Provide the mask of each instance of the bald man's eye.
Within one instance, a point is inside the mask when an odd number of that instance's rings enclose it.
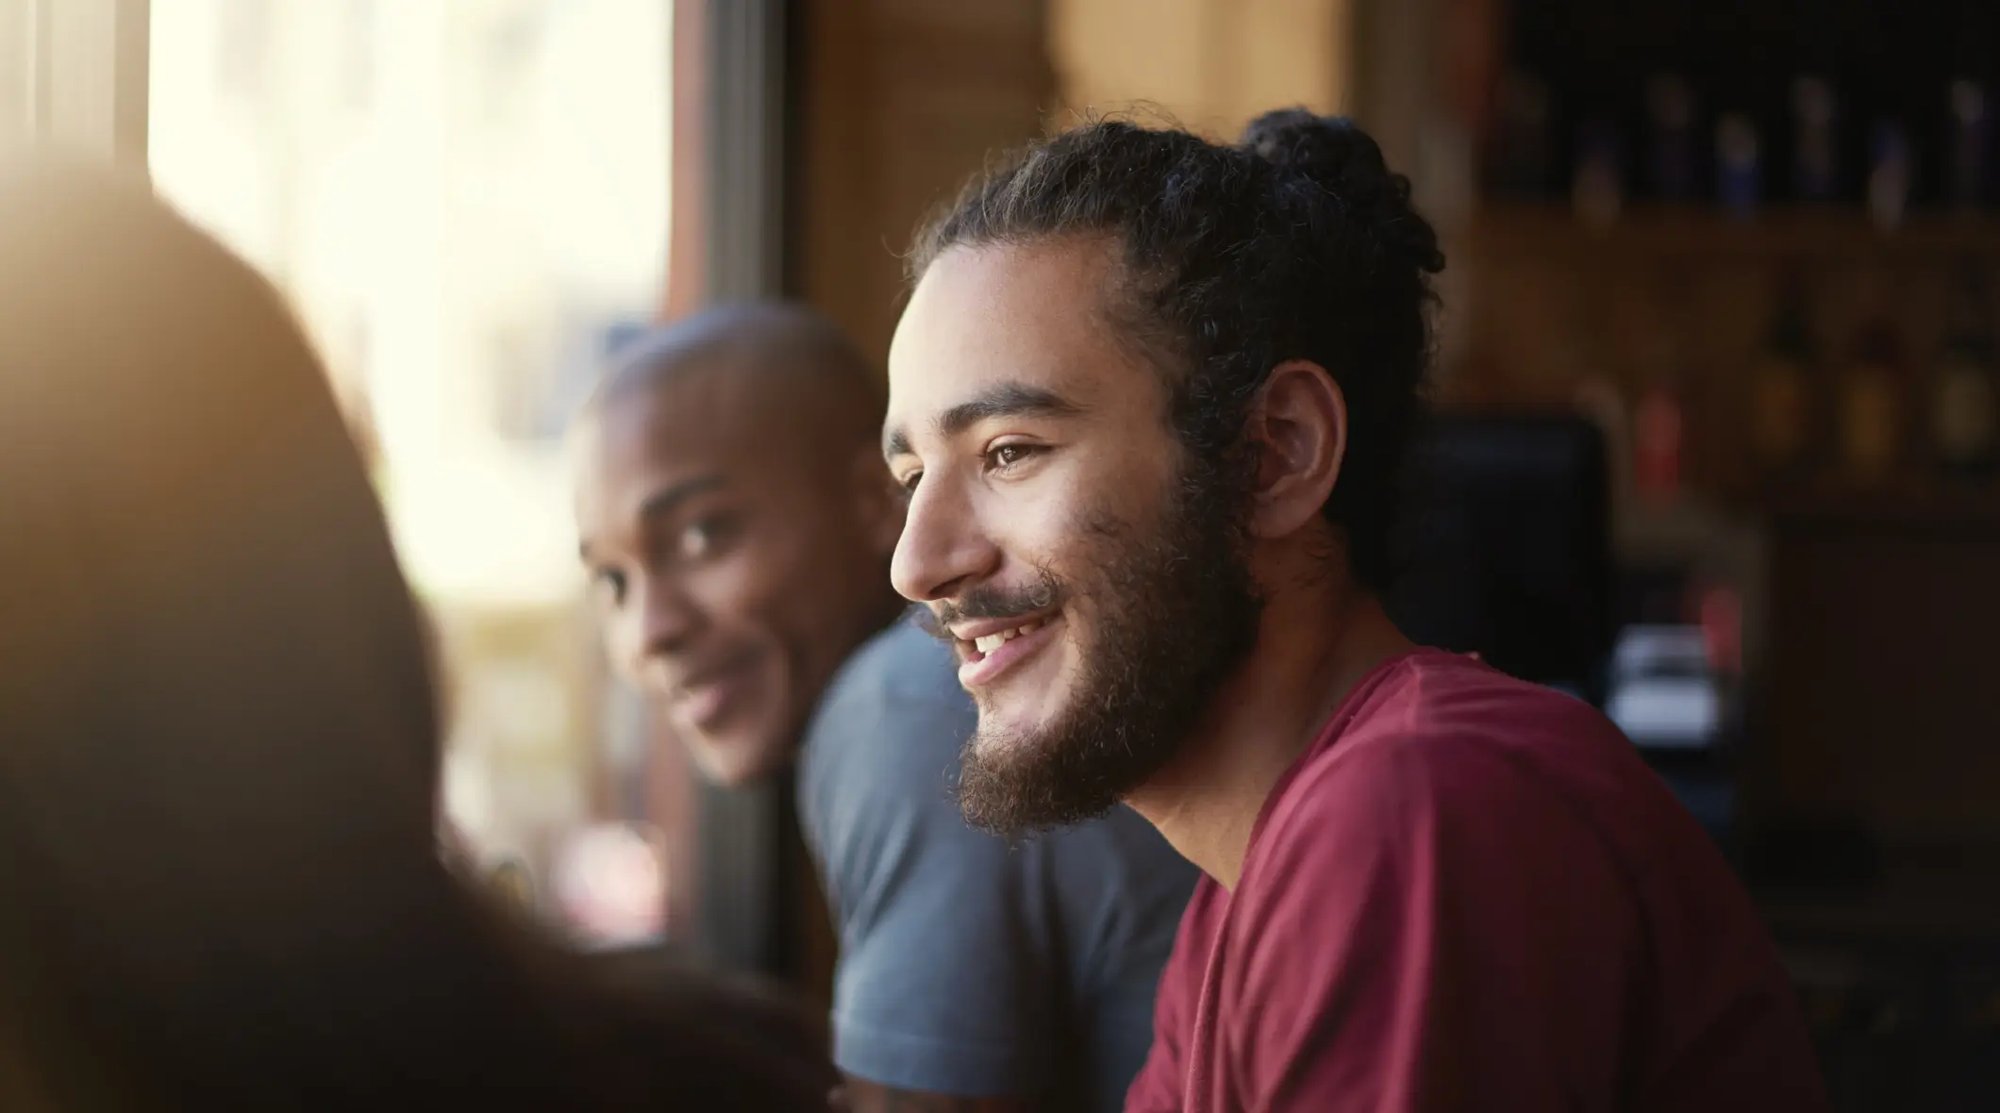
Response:
[[[895,480],[897,485],[905,495],[913,495],[922,477],[922,470],[914,470]]]
[[[727,548],[740,532],[738,519],[732,515],[716,514],[697,519],[682,528],[677,538],[676,549],[681,559],[698,560],[715,556]]]
[[[598,568],[592,570],[590,575],[592,591],[605,605],[615,609],[623,604],[627,593],[627,578],[623,572],[613,568]]]

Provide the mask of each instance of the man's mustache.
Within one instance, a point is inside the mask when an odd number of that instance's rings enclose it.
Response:
[[[1033,584],[1011,587],[981,585],[954,598],[933,602],[927,609],[922,625],[933,636],[945,641],[955,640],[948,627],[961,621],[999,619],[1023,616],[1052,609],[1065,595],[1060,581],[1044,568]]]

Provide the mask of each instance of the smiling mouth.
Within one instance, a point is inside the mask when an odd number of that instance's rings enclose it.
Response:
[[[1048,620],[1044,617],[1036,617],[1016,627],[973,639],[970,643],[972,647],[971,656],[972,660],[979,660],[998,649],[1007,642],[1034,632]]]
[[[750,662],[748,657],[744,657],[725,662],[718,666],[708,668],[697,674],[682,679],[671,686],[673,698],[678,698],[732,679],[744,671]]]
[[[748,683],[754,658],[746,655],[676,684],[668,697],[678,710],[699,725],[710,725],[735,702],[735,698]]]
[[[1051,641],[1051,628],[1061,620],[1059,615],[1051,614],[1031,618],[1015,626],[967,640],[958,639],[961,661],[958,676],[962,686],[971,689],[988,685],[1005,672],[1037,652]]]

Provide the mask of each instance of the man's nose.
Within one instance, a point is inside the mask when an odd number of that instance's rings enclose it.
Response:
[[[977,582],[993,572],[999,563],[999,550],[978,521],[968,499],[945,483],[920,484],[910,501],[903,529],[892,559],[891,580],[898,593],[915,602],[928,602],[954,595],[968,582]]]
[[[641,661],[656,657],[676,654],[685,649],[702,624],[700,609],[684,587],[671,579],[648,577],[638,587],[639,598],[634,601],[639,623],[637,651]]]

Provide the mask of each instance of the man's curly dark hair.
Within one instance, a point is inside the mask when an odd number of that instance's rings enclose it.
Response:
[[[1288,359],[1307,359],[1328,369],[1349,407],[1348,442],[1340,477],[1322,512],[1345,536],[1352,573],[1365,586],[1381,590],[1391,578],[1390,537],[1404,456],[1417,424],[1432,345],[1432,276],[1445,266],[1434,229],[1412,208],[1408,178],[1390,171],[1375,140],[1346,120],[1289,108],[1256,118],[1236,146],[1214,144],[1188,132],[1102,120],[1021,149],[973,181],[921,231],[907,262],[912,285],[941,253],[955,246],[1019,243],[1070,235],[1112,235],[1121,245],[1126,287],[1110,300],[1114,319],[1170,378],[1172,421],[1193,466],[1224,476],[1234,467],[1249,407],[1271,369]]]

